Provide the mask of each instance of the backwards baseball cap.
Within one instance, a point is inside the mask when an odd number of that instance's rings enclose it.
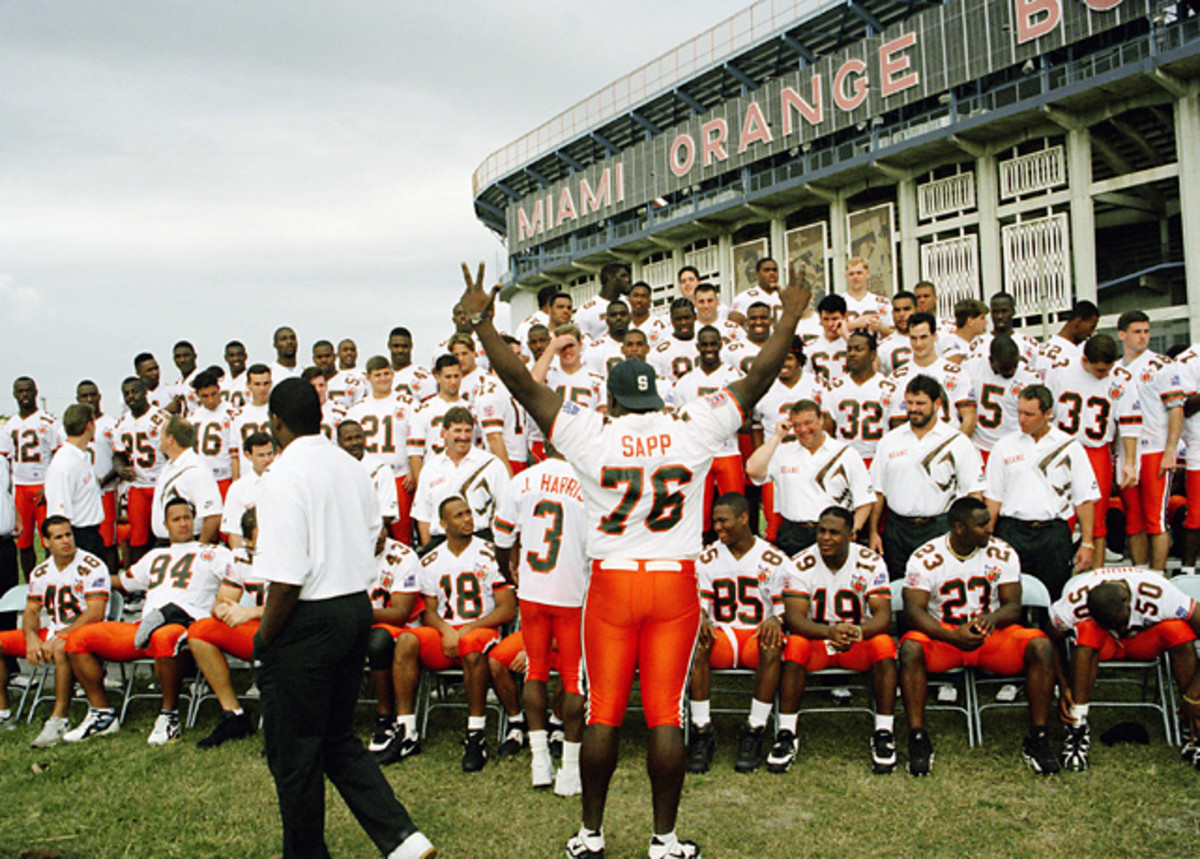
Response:
[[[608,390],[617,402],[627,408],[634,410],[655,410],[662,409],[664,404],[657,391],[655,370],[647,363],[635,358],[629,358],[614,366],[609,373],[607,383]]]

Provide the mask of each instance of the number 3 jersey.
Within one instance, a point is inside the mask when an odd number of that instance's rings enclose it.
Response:
[[[705,603],[709,619],[714,623],[739,628],[755,628],[769,617],[782,612],[782,601],[785,582],[795,575],[795,567],[786,554],[765,540],[756,537],[753,546],[740,558],[735,557],[727,545],[719,541],[707,547],[698,559],[696,568],[701,598]]]
[[[519,577],[518,595],[521,600],[562,607],[578,607],[582,604],[588,581],[588,563],[585,551],[587,535],[587,519],[580,480],[571,466],[561,459],[551,458],[518,474],[500,500],[494,522],[495,542],[498,547],[510,548],[520,539],[520,552],[517,562]]]
[[[1090,618],[1087,603],[1088,592],[1094,587],[1105,582],[1123,581],[1130,590],[1130,616],[1126,636],[1130,637],[1159,622],[1174,619],[1187,621],[1196,609],[1195,602],[1181,590],[1160,574],[1131,567],[1118,567],[1099,570],[1077,576],[1069,581],[1061,597],[1050,607],[1050,621],[1057,630],[1064,633],[1074,630],[1079,623]]]
[[[929,592],[928,612],[939,622],[958,625],[998,609],[1000,605],[999,586],[1019,583],[1021,579],[1020,563],[1016,551],[1001,539],[992,537],[985,548],[977,549],[966,558],[960,558],[951,550],[948,534],[928,542],[908,559],[904,587]]]
[[[746,418],[733,393],[723,390],[671,412],[633,413],[612,419],[565,401],[553,423],[551,441],[566,456],[581,480],[588,516],[587,555],[593,559],[651,560],[696,558],[701,547],[702,507],[705,481],[714,456]]]
[[[890,599],[890,586],[888,569],[882,557],[868,548],[851,544],[845,563],[836,571],[829,569],[816,544],[794,556],[794,569],[785,583],[783,596],[808,600],[810,604],[809,615],[815,622],[828,624],[841,622],[859,624],[871,615],[869,599],[881,597]]]
[[[209,615],[221,582],[232,577],[233,553],[225,547],[189,541],[150,551],[129,570],[121,574],[121,582],[127,591],[147,591],[142,615],[172,603],[183,610],[196,621]]]
[[[39,606],[41,610],[40,627],[52,635],[70,625],[85,610],[88,599],[101,598],[108,600],[110,593],[110,579],[107,567],[99,558],[83,550],[77,550],[74,557],[65,569],[59,569],[52,557],[34,568],[30,576],[27,597],[27,604]]]
[[[494,594],[510,586],[500,574],[492,546],[479,538],[473,538],[460,555],[455,555],[444,542],[422,558],[419,580],[423,596],[436,598],[438,615],[449,624],[459,626],[484,616],[495,608]]]

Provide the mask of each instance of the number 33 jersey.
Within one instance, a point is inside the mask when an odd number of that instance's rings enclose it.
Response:
[[[588,581],[588,566],[585,551],[587,520],[580,481],[572,467],[562,459],[550,458],[516,475],[500,502],[494,521],[495,542],[498,547],[510,548],[520,539],[520,554],[516,560],[519,576],[518,598],[522,601],[572,608],[582,605]]]
[[[590,558],[636,560],[694,559],[701,550],[703,487],[714,456],[745,420],[744,412],[732,393],[724,389],[672,412],[633,413],[612,419],[565,401],[552,426],[551,440],[569,461],[582,481],[588,519],[587,553]]]
[[[697,574],[701,598],[705,603],[709,619],[714,623],[739,628],[755,628],[769,617],[782,612],[782,595],[785,582],[795,575],[795,568],[792,562],[782,551],[763,539],[756,537],[753,546],[740,559],[734,556],[727,546],[719,541],[707,547],[697,561]]]
[[[459,626],[484,616],[495,608],[494,593],[510,586],[500,575],[492,545],[476,537],[468,545],[460,555],[455,555],[444,542],[421,559],[422,566],[419,578],[421,593],[427,597],[436,598],[438,615],[450,625]]]
[[[999,586],[1019,583],[1021,579],[1020,563],[1016,551],[1004,541],[993,537],[985,548],[977,549],[966,558],[958,558],[950,548],[949,533],[925,544],[910,556],[906,570],[905,587],[929,592],[928,612],[938,621],[958,626],[978,616],[997,610],[1000,605]]]
[[[147,591],[142,615],[172,603],[183,610],[194,619],[199,620],[209,615],[221,582],[233,576],[233,553],[222,546],[189,541],[150,551],[129,570],[121,574],[121,582],[128,591]]]

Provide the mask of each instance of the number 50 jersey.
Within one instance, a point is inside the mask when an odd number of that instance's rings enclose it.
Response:
[[[714,623],[739,628],[757,628],[764,620],[781,611],[784,582],[795,575],[795,567],[784,552],[757,536],[752,547],[742,558],[736,558],[724,543],[716,542],[705,549],[697,563],[697,573],[701,597],[706,602],[709,619]]]
[[[565,401],[553,423],[551,440],[575,469],[583,485],[588,521],[587,553],[590,558],[636,560],[694,559],[701,549],[702,507],[705,481],[714,456],[743,423],[746,417],[732,392],[723,390],[671,412],[632,413],[612,419]]]

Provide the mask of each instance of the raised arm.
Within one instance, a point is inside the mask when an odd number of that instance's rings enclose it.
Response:
[[[779,291],[783,307],[783,313],[777,322],[771,335],[761,348],[745,377],[729,385],[729,389],[737,398],[747,414],[768,390],[777,377],[790,348],[801,313],[811,299],[811,289],[806,283],[793,277],[787,286]]]
[[[474,279],[465,261],[462,268],[466,288],[459,302],[472,321],[473,328],[486,352],[492,367],[513,397],[519,402],[548,438],[555,417],[563,402],[555,391],[536,382],[525,365],[502,338],[492,322],[492,313],[498,286],[489,291],[484,289],[485,264],[481,262]],[[782,364],[782,354],[778,362]]]

